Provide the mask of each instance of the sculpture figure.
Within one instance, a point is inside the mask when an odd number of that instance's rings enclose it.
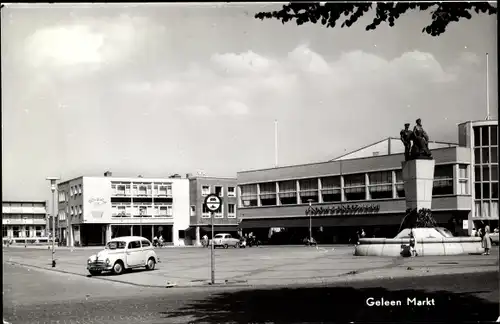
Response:
[[[410,160],[411,140],[412,133],[409,129],[410,124],[408,123],[404,123],[405,129],[401,130],[400,134],[400,138],[404,146],[405,150],[404,152],[405,160],[406,161]]]
[[[421,122],[420,118],[416,120],[416,124],[411,135],[411,139],[413,143],[411,150],[411,159],[431,159],[432,155],[428,147],[429,138],[427,134],[423,128]]]

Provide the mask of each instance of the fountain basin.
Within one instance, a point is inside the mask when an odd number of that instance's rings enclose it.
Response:
[[[435,237],[431,238],[421,237],[416,237],[416,250],[419,256],[438,256],[451,255],[476,254],[484,252],[482,246],[480,237]],[[359,240],[359,244],[355,248],[355,256],[377,256],[400,257],[403,249],[401,245],[410,245],[410,238],[365,238]]]

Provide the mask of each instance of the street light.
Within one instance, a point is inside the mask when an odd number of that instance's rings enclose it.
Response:
[[[311,211],[312,205],[312,199],[308,199],[309,207],[309,240],[311,244],[312,242],[312,209]]]
[[[55,250],[55,228],[56,220],[55,222],[56,216],[56,211],[55,207],[56,203],[55,197],[56,185],[56,181],[60,179],[57,177],[47,177],[46,180],[50,181],[52,196],[52,208],[53,212],[52,227],[52,267],[56,267],[56,263],[54,258]]]

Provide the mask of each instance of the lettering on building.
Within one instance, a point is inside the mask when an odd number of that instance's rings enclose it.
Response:
[[[346,205],[325,207],[311,207],[306,210],[306,214],[315,216],[320,215],[337,215],[354,214],[358,214],[377,213],[380,209],[380,205],[373,204],[367,205],[354,204],[350,205]]]
[[[106,204],[106,200],[104,198],[94,197],[92,198],[90,198],[88,202],[92,204],[93,203],[99,205]]]

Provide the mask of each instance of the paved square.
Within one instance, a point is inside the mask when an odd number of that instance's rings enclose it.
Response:
[[[256,285],[297,284],[330,282],[342,280],[365,279],[388,277],[414,276],[498,270],[498,254],[496,250],[489,256],[473,255],[407,258],[361,257],[353,256],[354,247],[340,246],[303,247],[297,246],[265,246],[242,249],[215,249],[215,273],[216,283],[230,283]],[[168,283],[174,283],[178,286],[194,286],[207,284],[210,279],[210,248],[168,248],[156,249],[160,262],[154,271],[136,270],[119,276],[104,274],[97,278],[145,286],[165,287]],[[57,265],[55,270],[87,276],[86,259],[99,250],[85,248],[75,249],[59,248],[56,252]],[[4,248],[4,262],[9,262],[51,269],[51,251],[46,249],[14,248]]]

